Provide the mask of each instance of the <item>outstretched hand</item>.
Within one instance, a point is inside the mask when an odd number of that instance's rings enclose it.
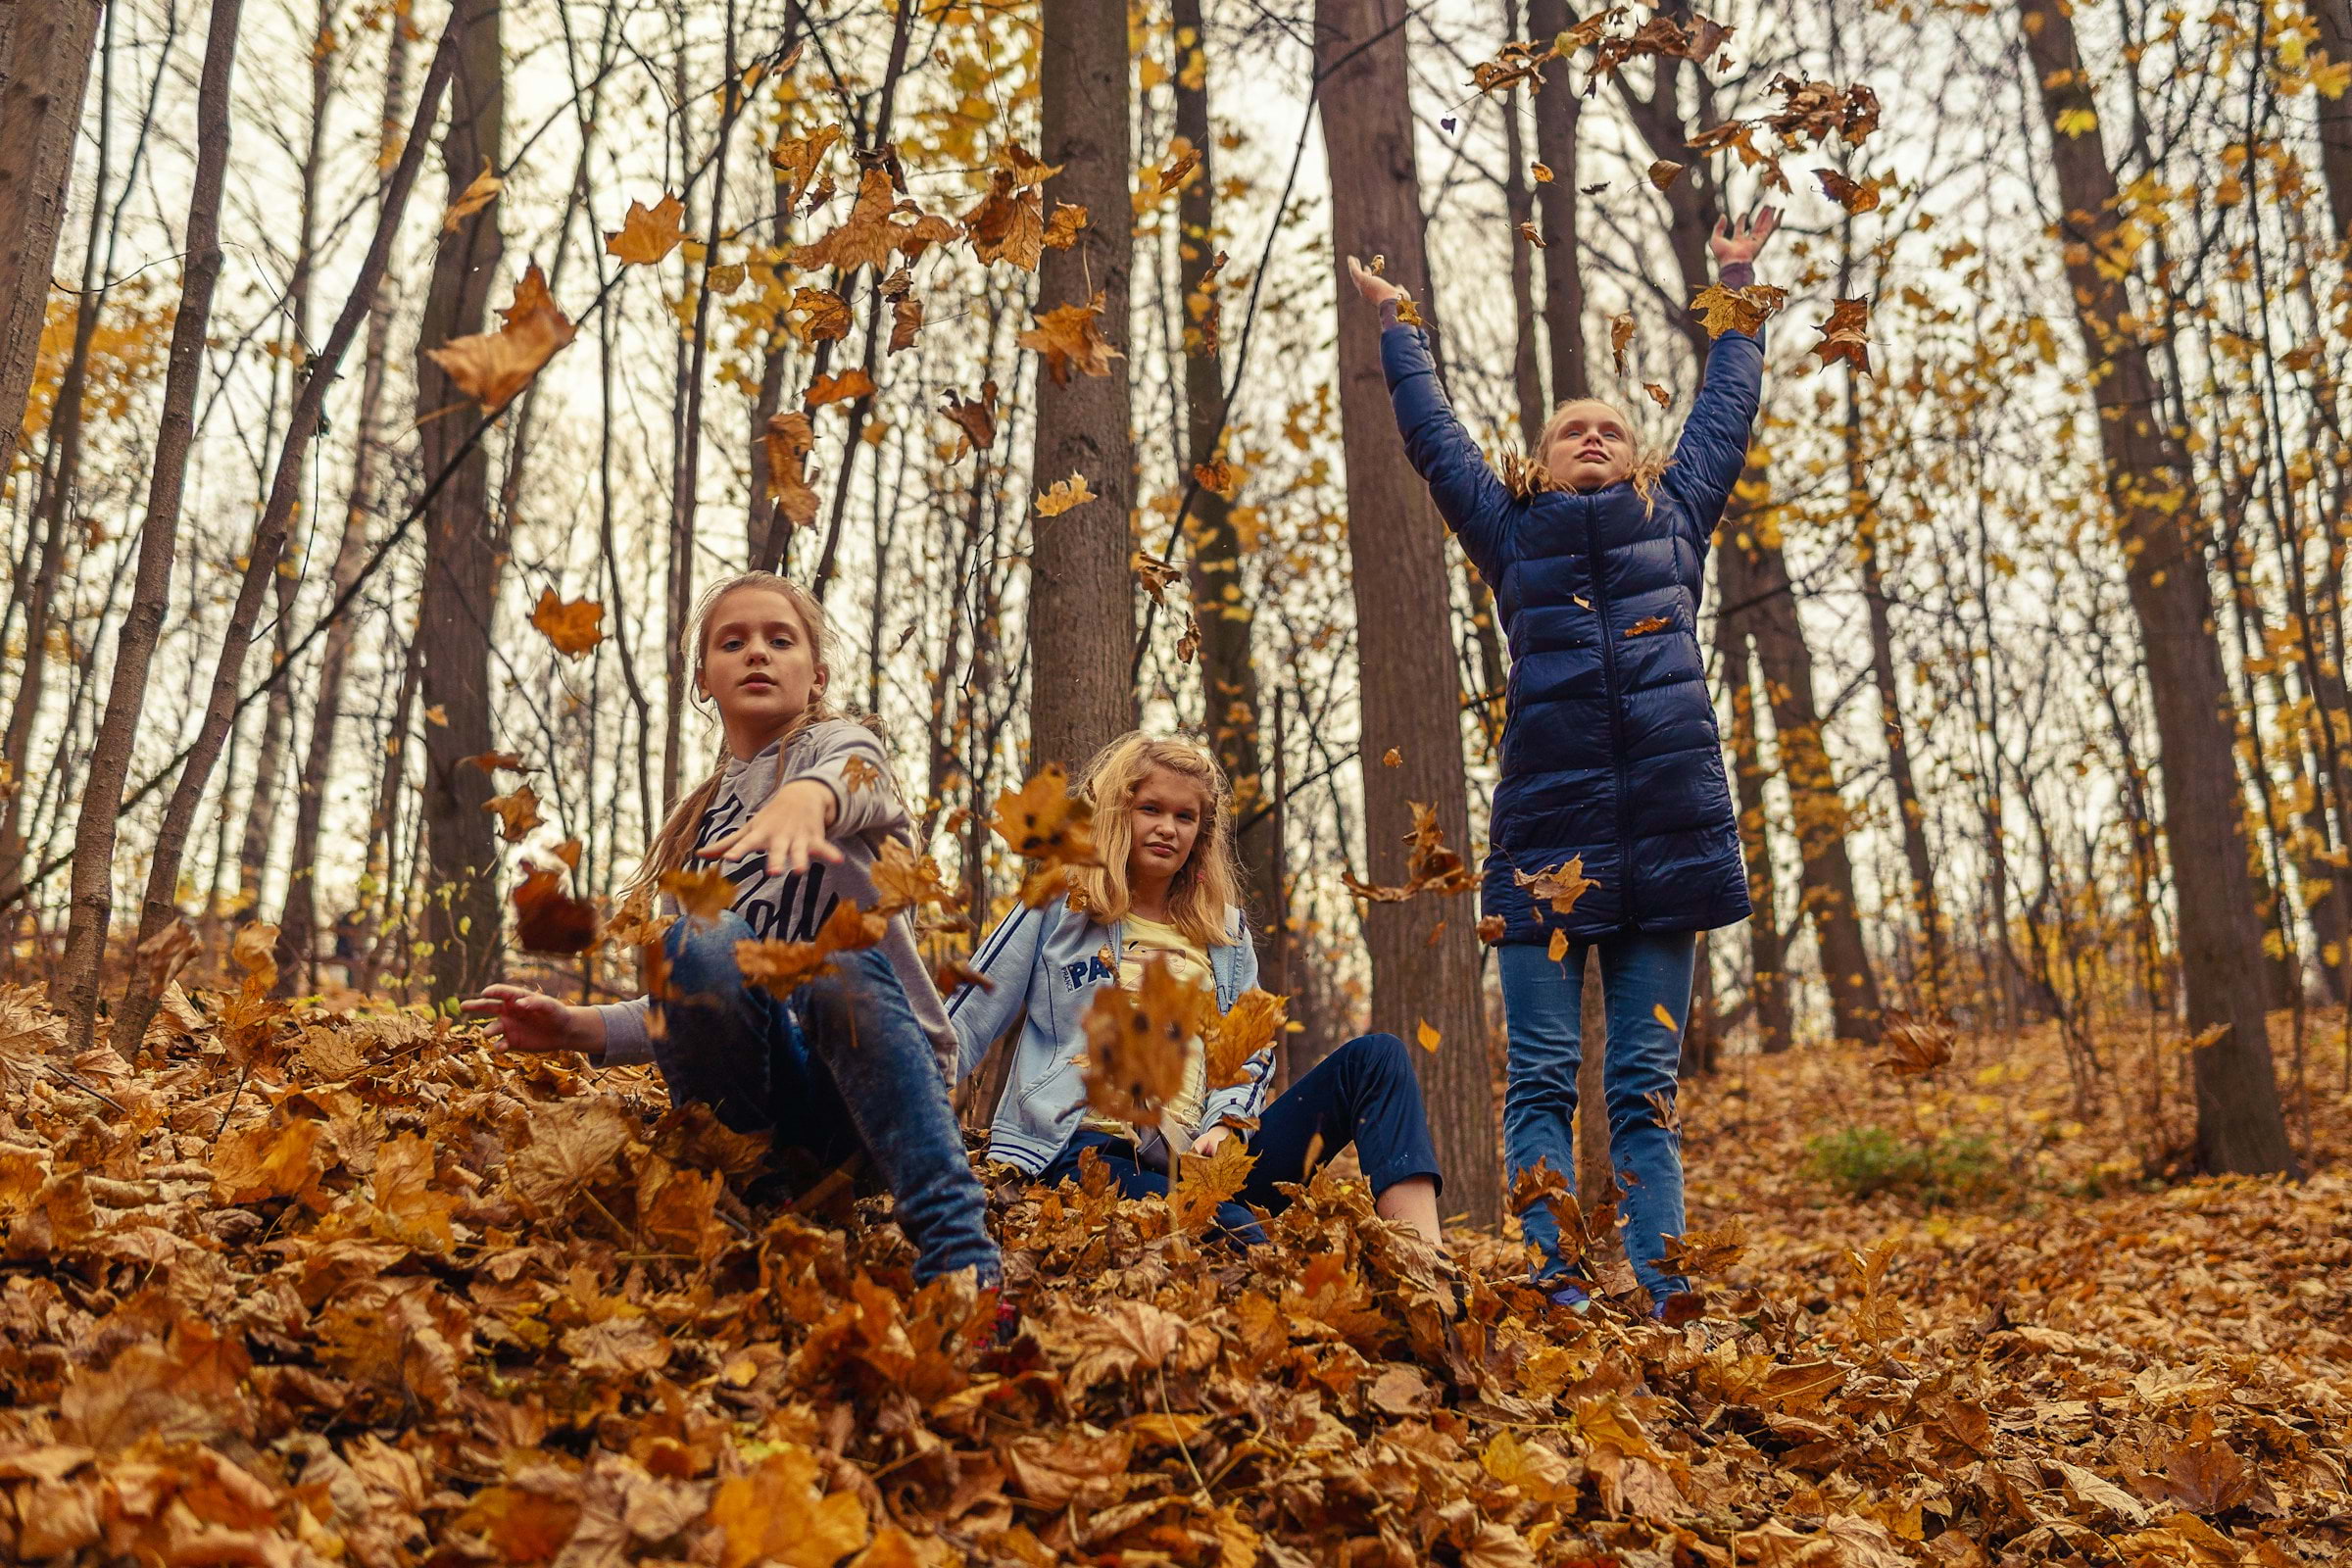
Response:
[[[1780,214],[1776,208],[1765,206],[1752,215],[1736,220],[1719,220],[1710,240],[1710,246],[1718,266],[1753,261],[1779,226]]]
[[[598,1055],[605,1046],[604,1020],[593,1008],[575,1007],[531,988],[505,983],[486,986],[481,996],[464,1001],[460,1009],[466,1015],[489,1019],[486,1033],[501,1040],[507,1051],[534,1054],[576,1051]]]
[[[1391,299],[1400,300],[1407,297],[1406,291],[1370,270],[1356,257],[1350,256],[1345,259],[1348,275],[1360,297],[1376,307]]]
[[[801,779],[779,787],[739,830],[695,852],[702,858],[720,861],[761,854],[768,876],[805,873],[813,860],[839,864],[844,855],[830,840],[829,828],[837,807],[831,788],[816,780]]]

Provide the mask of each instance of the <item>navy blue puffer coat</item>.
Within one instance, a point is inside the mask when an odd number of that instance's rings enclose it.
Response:
[[[1754,336],[1728,332],[1713,343],[1696,402],[1650,506],[1625,481],[1589,494],[1554,491],[1512,497],[1449,409],[1420,330],[1398,323],[1383,332],[1383,364],[1405,447],[1444,517],[1494,593],[1511,657],[1499,783],[1494,796],[1483,912],[1504,917],[1504,943],[1544,943],[1556,927],[1575,940],[1708,929],[1738,922],[1750,912],[1744,863],[1695,625],[1711,535],[1741,468],[1760,396],[1762,346]],[[1513,880],[1579,858],[1593,885],[1564,916]],[[1661,619],[1665,626],[1634,635],[1635,627]]]

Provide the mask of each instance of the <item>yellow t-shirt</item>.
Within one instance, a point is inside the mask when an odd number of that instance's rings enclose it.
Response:
[[[1121,923],[1122,948],[1118,956],[1118,984],[1132,992],[1140,986],[1145,962],[1154,955],[1160,956],[1176,978],[1205,987],[1213,986],[1213,975],[1206,951],[1174,926],[1129,913]],[[1198,1038],[1189,1046],[1184,1086],[1162,1110],[1161,1130],[1180,1152],[1196,1134],[1206,1097],[1204,1050]],[[1091,1114],[1084,1123],[1090,1128],[1141,1143],[1137,1129],[1121,1120]]]

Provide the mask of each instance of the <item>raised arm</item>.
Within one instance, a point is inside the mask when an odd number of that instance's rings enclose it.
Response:
[[[1382,368],[1408,459],[1427,484],[1444,522],[1454,532],[1475,566],[1492,585],[1498,575],[1511,499],[1473,439],[1455,416],[1439,381],[1424,333],[1397,318],[1397,304],[1405,297],[1402,290],[1372,273],[1351,257],[1347,262],[1356,292],[1380,310],[1384,324],[1381,339]]]
[[[1743,466],[1760,400],[1763,360],[1762,335],[1728,330],[1710,345],[1699,390],[1666,473],[1666,484],[1683,502],[1702,554]],[[1778,225],[1777,211],[1769,207],[1735,226],[1720,222],[1711,241],[1721,284],[1732,289],[1748,286],[1753,280],[1752,260]]]

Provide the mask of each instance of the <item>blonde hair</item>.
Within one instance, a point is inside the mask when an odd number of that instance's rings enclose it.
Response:
[[[1633,422],[1620,408],[1604,399],[1587,397],[1566,400],[1556,405],[1540,432],[1531,464],[1541,473],[1544,488],[1562,488],[1549,474],[1545,461],[1567,418],[1569,410],[1585,404],[1593,404],[1608,410],[1626,425],[1634,459],[1627,479],[1647,510],[1654,510],[1656,488],[1672,459],[1669,453],[1644,449],[1634,432]]]
[[[681,650],[694,677],[689,699],[699,705],[709,700],[700,683],[707,663],[709,626],[721,601],[739,590],[767,590],[783,595],[800,616],[817,673],[830,679],[831,628],[820,601],[801,583],[773,572],[754,570],[714,582],[701,597],[681,638]],[[726,757],[723,750],[711,772],[672,806],[649,846],[634,876],[620,889],[619,902],[650,894],[663,874],[683,867],[702,820],[725,776]],[[780,738],[784,742],[815,722],[848,715],[826,698],[821,687]]]
[[[1123,919],[1130,909],[1128,863],[1133,842],[1130,803],[1153,769],[1164,769],[1199,785],[1204,800],[1203,819],[1190,856],[1174,876],[1169,891],[1170,924],[1201,947],[1229,945],[1236,940],[1227,927],[1228,910],[1239,904],[1241,883],[1234,848],[1234,797],[1224,772],[1206,747],[1186,739],[1155,737],[1139,730],[1119,737],[1096,754],[1084,771],[1079,788],[1094,808],[1094,835],[1102,864],[1075,871],[1073,899],[1103,925]]]

